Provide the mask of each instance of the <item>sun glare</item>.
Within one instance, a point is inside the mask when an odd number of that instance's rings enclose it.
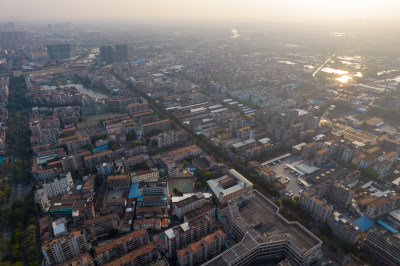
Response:
[[[353,77],[346,75],[344,75],[339,78],[337,78],[335,79],[342,83],[348,83],[352,78]]]

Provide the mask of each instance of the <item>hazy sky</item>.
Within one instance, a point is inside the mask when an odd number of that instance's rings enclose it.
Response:
[[[232,21],[276,21],[280,20],[309,21],[322,20],[329,21],[336,20],[369,18],[377,21],[396,20],[400,11],[400,0],[0,0],[0,21],[28,21],[33,20],[38,21],[109,20],[169,20],[178,21],[182,20],[205,21],[225,20]]]

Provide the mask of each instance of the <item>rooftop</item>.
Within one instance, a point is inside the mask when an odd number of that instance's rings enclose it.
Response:
[[[190,244],[186,247],[178,251],[182,258],[188,255],[193,252],[195,252],[201,248],[203,247],[203,241],[209,244],[217,240],[217,234],[221,236],[225,235],[225,233],[220,229],[206,236],[200,240],[191,244]]]
[[[241,189],[245,186],[253,186],[253,184],[243,176],[233,169],[229,169],[229,174],[235,178],[238,182],[237,184],[230,187],[226,189],[224,189],[220,182],[228,177],[227,175],[221,177],[216,179],[207,181],[207,183],[211,190],[213,191],[214,195],[220,195],[221,192],[225,194],[230,194]]]
[[[208,204],[206,204],[201,207],[194,210],[185,214],[185,218],[189,221],[205,213],[214,208],[216,207],[210,203]]]
[[[377,126],[377,124],[378,124],[384,121],[383,120],[383,119],[375,117],[371,118],[369,120],[365,121],[366,124],[370,126]]]
[[[131,262],[135,260],[138,256],[152,252],[155,249],[154,244],[150,243],[146,245],[141,247],[138,249],[134,250],[131,252],[105,265],[108,266],[117,266],[131,264]]]
[[[104,245],[100,246],[95,249],[96,254],[98,255],[107,251],[115,247],[120,246],[132,239],[134,239],[142,236],[146,234],[148,234],[147,233],[146,229],[142,228],[141,229],[134,231],[119,238],[107,243]]]
[[[236,224],[241,225],[246,233],[239,243],[213,259],[208,265],[229,265],[235,262],[238,258],[242,257],[244,251],[249,252],[262,244],[265,244],[290,240],[292,246],[294,246],[303,254],[311,252],[322,245],[322,241],[297,222],[288,221],[278,213],[279,209],[276,205],[256,190],[252,190],[234,201],[231,201],[228,206],[228,210]]]
[[[232,147],[236,149],[238,149],[244,146],[252,144],[256,142],[256,140],[251,138],[246,140],[245,140],[232,144]]]
[[[178,208],[182,208],[182,207],[190,204],[194,202],[203,198],[204,198],[204,196],[201,192],[197,192],[199,193],[196,193],[192,196],[184,199],[176,203],[176,205]]]
[[[257,230],[259,234],[268,233],[268,236],[277,235],[287,233],[293,238],[294,242],[300,249],[307,250],[318,244],[320,240],[302,226],[296,222],[289,222],[278,213],[279,208],[269,200],[262,196],[263,195],[254,189],[250,198],[245,206],[239,209],[240,216],[248,225],[255,225],[261,222],[263,224]]]

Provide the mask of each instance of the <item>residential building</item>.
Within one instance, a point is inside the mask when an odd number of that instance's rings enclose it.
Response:
[[[128,175],[109,175],[108,177],[107,175],[106,182],[107,186],[114,189],[129,189],[130,183],[130,179]]]
[[[150,158],[149,155],[143,153],[141,154],[136,155],[126,158],[123,163],[124,163],[124,168],[128,170],[130,170],[134,168],[137,164],[143,163]]]
[[[78,150],[86,146],[91,144],[91,142],[90,137],[82,137],[84,138],[74,139],[76,140],[71,140],[67,142],[66,141],[66,145],[69,153],[73,151]]]
[[[393,234],[390,232],[381,231],[373,230],[369,230],[367,236],[365,240],[361,246],[362,249],[367,252],[378,260],[379,265],[400,265],[400,240],[398,234]]]
[[[59,171],[57,167],[47,168],[43,168],[42,166],[38,166],[34,161],[32,168],[32,174],[35,180],[38,181],[46,180],[50,180],[57,177],[60,171]]]
[[[115,52],[113,47],[111,46],[102,46],[100,49],[101,60],[106,62],[106,64],[110,64],[114,62],[115,62]]]
[[[369,203],[366,207],[364,211],[364,215],[370,218],[375,218],[384,214],[394,209],[399,206],[398,205],[399,197],[395,195],[391,194],[386,197],[381,197]]]
[[[133,103],[126,106],[125,109],[130,113],[134,113],[138,112],[143,111],[149,108],[149,106],[147,102],[143,103]]]
[[[179,219],[183,219],[184,214],[192,211],[201,207],[205,204],[205,198],[203,194],[204,193],[198,192],[192,196],[184,199],[174,204],[175,210],[175,214]]]
[[[323,221],[327,221],[328,217],[332,214],[333,207],[326,202],[326,200],[318,198],[317,196],[306,191],[304,191],[300,193],[299,203],[302,208],[310,212],[313,217],[318,220]]]
[[[90,174],[85,181],[81,189],[82,192],[85,193],[90,193],[94,192],[95,176],[91,174]]]
[[[37,189],[35,192],[35,203],[37,203],[39,205],[42,212],[47,212],[49,209],[51,205],[51,203],[47,195],[44,190],[45,189]]]
[[[61,161],[62,168],[64,172],[71,171],[75,171],[83,168],[84,166],[83,161],[83,157],[87,156],[91,156],[89,151],[80,149],[70,153],[69,152],[69,156],[63,157]]]
[[[135,220],[134,225],[134,231],[136,231],[142,228],[146,229],[147,230],[151,229],[154,230],[161,230],[161,220],[159,219],[154,218],[151,218],[147,219]]]
[[[114,173],[114,164],[111,162],[106,162],[101,164],[100,164],[96,166],[97,174],[98,175],[103,177]]]
[[[196,219],[203,216],[207,216],[213,219],[217,218],[216,217],[216,208],[212,203],[208,203],[196,209],[186,213],[183,215],[184,219],[184,222],[188,222],[192,220]]]
[[[50,59],[53,60],[65,59],[72,58],[74,55],[74,50],[72,44],[66,43],[62,44],[57,44],[47,45],[47,51]]]
[[[102,216],[87,220],[86,221],[84,225],[85,230],[85,234],[89,240],[96,238],[103,235],[109,234],[111,230],[117,230],[119,227],[120,220],[117,214],[111,214],[110,215]]]
[[[47,196],[48,200],[58,196],[62,196],[68,194],[74,186],[73,180],[70,172],[68,172],[65,176],[61,176],[50,181],[45,181],[38,184],[36,189],[35,194],[41,194],[44,192]]]
[[[131,183],[140,182],[138,181],[154,180],[158,180],[159,178],[159,172],[157,168],[152,168],[152,169],[140,171],[135,172],[130,174],[131,178]]]
[[[164,119],[166,120],[162,120],[154,122],[143,124],[141,126],[141,134],[142,136],[146,136],[155,130],[161,130],[161,131],[165,130],[169,130],[171,127],[171,121],[168,119]]]
[[[208,260],[210,258],[221,252],[225,244],[226,238],[226,234],[220,229],[210,234],[198,241],[193,243],[182,249],[178,250],[177,257],[178,265],[182,266],[191,265],[189,266],[197,265]]]
[[[115,58],[117,62],[127,62],[128,60],[128,46],[126,44],[123,44],[119,45],[115,45]]]
[[[188,222],[183,223],[180,225],[172,228],[165,231],[166,239],[166,246],[171,256],[176,257],[176,251],[181,249],[187,245],[191,243],[199,240],[203,237],[211,233],[212,232],[213,224],[215,220],[206,215],[192,220]]]
[[[84,165],[87,167],[85,168],[90,168],[100,164],[103,163],[108,162],[112,160],[112,156],[113,152],[111,151],[107,151],[105,152],[96,154],[88,156],[83,157]]]
[[[177,143],[183,143],[187,141],[187,134],[185,130],[171,130],[166,132],[158,134],[157,137],[157,142],[158,148],[162,148],[165,147],[170,146]]]
[[[352,201],[354,197],[355,193],[352,189],[348,188],[343,180],[338,181],[333,179],[327,179],[320,184],[316,185],[314,189],[312,190],[317,196],[321,198],[325,198],[325,197],[332,201],[341,205],[342,206],[347,207]]]
[[[132,251],[129,253],[107,264],[107,266],[127,266],[144,265],[148,265],[153,261],[157,259],[158,255],[158,253],[153,243],[150,243],[144,246],[143,246],[136,250]]]
[[[95,248],[95,255],[96,253],[95,260],[98,265],[103,265],[112,261],[134,250],[138,250],[140,247],[145,246],[149,243],[149,237],[146,229],[143,228],[136,231],[131,232],[121,237],[111,241],[99,247]]]
[[[355,225],[351,223],[350,223],[338,213],[334,212],[328,219],[327,222],[331,229],[333,234],[340,239],[341,239],[350,243],[355,244],[358,240],[361,233],[361,230]]]
[[[66,236],[51,241],[42,245],[42,253],[48,265],[62,263],[84,254],[89,251],[86,241],[85,235],[80,232],[82,231],[75,231]]]

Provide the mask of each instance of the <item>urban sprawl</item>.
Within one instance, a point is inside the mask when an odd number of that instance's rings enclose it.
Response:
[[[29,26],[1,23],[0,28],[0,219],[1,226],[0,254],[5,265],[252,265],[400,265],[400,259],[400,157],[400,71],[389,58],[377,67],[373,63],[375,56],[354,51],[350,54],[338,49],[334,54],[321,49],[315,52],[295,44],[283,43],[278,37],[262,38],[249,30],[214,29],[193,34],[184,30],[125,30],[81,28],[69,23]],[[333,43],[339,38],[354,38],[349,34],[328,33]]]

